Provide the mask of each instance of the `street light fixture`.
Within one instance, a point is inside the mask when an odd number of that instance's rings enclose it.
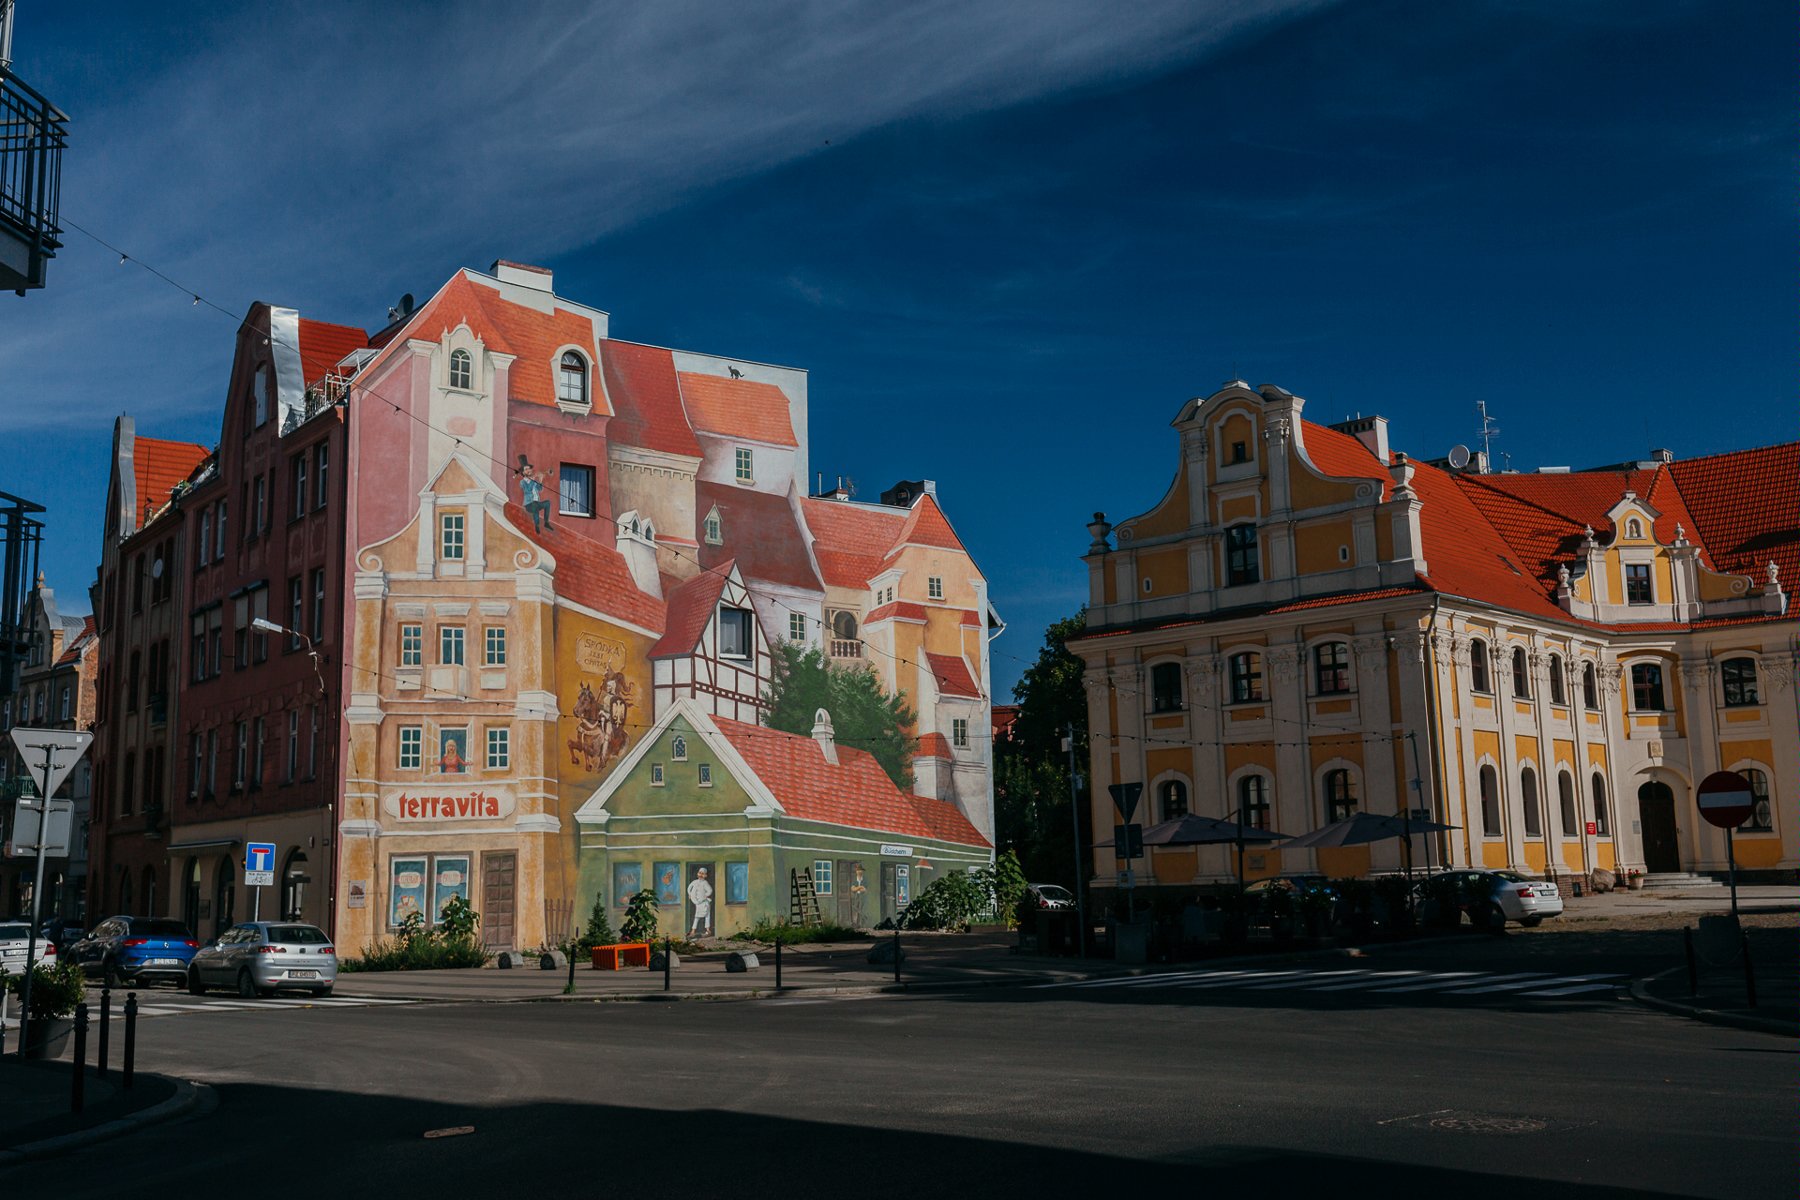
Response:
[[[264,617],[254,617],[251,623],[252,628],[265,633],[287,634],[291,638],[304,644],[305,651],[312,660],[318,679],[321,696],[326,693],[320,656],[314,645],[313,640],[305,633],[283,626]]]

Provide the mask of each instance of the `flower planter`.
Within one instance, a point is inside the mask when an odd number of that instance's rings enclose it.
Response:
[[[55,1059],[61,1056],[74,1027],[74,1019],[69,1017],[32,1020],[26,1031],[27,1040],[22,1045],[23,1058],[31,1059]]]
[[[1644,883],[1644,878],[1641,874],[1628,877],[1628,889],[1635,891],[1642,890]]]

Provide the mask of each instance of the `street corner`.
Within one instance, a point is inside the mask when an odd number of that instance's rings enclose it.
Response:
[[[136,1072],[128,1088],[118,1070],[102,1075],[91,1069],[85,1071],[81,1111],[71,1111],[71,1064],[52,1062],[9,1063],[0,1070],[0,1167],[75,1153],[89,1146],[153,1126],[212,1111],[217,1101],[211,1087],[181,1078],[152,1072]]]

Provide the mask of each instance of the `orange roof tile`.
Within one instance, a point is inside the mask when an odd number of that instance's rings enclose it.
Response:
[[[1383,488],[1382,499],[1391,497],[1391,479],[1385,467],[1360,439],[1340,431],[1302,419],[1302,439],[1308,459],[1323,473],[1334,478],[1364,478],[1381,480]]]
[[[82,618],[82,624],[73,637],[67,639],[65,648],[56,661],[56,665],[65,665],[79,660],[83,652],[92,641],[96,631],[95,619],[91,614]]]
[[[929,732],[919,736],[915,757],[950,760],[952,756],[948,740],[942,733]]]
[[[864,619],[864,625],[890,619],[925,622],[928,616],[928,609],[923,605],[908,601],[897,601],[892,603],[882,605],[869,612]]]
[[[986,848],[990,844],[953,804],[900,791],[868,752],[838,744],[836,765],[827,761],[820,746],[811,738],[715,717],[713,722],[792,818]]]
[[[366,332],[358,328],[302,318],[299,322],[299,352],[302,364],[303,385],[314,383],[326,374],[332,372],[343,359],[356,350],[366,348],[370,342]]]
[[[703,455],[683,407],[671,350],[612,340],[601,343],[601,355],[607,391],[615,415],[608,427],[608,437],[613,441],[655,451],[698,458]]]
[[[145,516],[161,509],[170,499],[176,486],[186,480],[210,455],[208,449],[197,444],[138,436],[133,441],[132,457],[137,506],[133,524],[139,524]]]
[[[1716,569],[1749,575],[1760,581],[1770,560],[1779,566],[1783,584],[1789,591],[1800,584],[1800,495],[1795,486],[1800,477],[1800,441],[1678,461],[1666,468],[1693,521],[1690,536],[1704,544]]]
[[[685,656],[693,652],[710,622],[726,585],[733,563],[729,559],[715,571],[704,571],[668,594],[665,631],[649,653],[651,659]]]
[[[557,306],[550,314],[505,300],[496,289],[460,271],[406,323],[407,337],[433,341],[465,321],[488,349],[516,357],[509,370],[509,399],[553,408],[556,403],[556,369],[559,349],[573,345],[591,362],[597,351],[594,322],[588,317]],[[610,412],[605,396],[590,377],[590,396],[595,412]]]
[[[813,591],[823,591],[812,566],[789,498],[733,485],[700,481],[696,485],[696,516],[702,519],[716,506],[721,514],[722,545],[701,544],[699,551],[700,562],[709,570],[735,560],[743,577]]]
[[[928,652],[925,656],[927,660],[927,668],[935,678],[941,695],[951,697],[980,698],[981,694],[965,659],[957,655],[942,655]]]
[[[817,498],[806,498],[801,501],[804,519],[813,536],[813,552],[826,585],[861,590],[881,570],[883,560],[897,539],[908,517],[901,510]]]
[[[561,523],[541,531],[532,529],[532,520],[519,504],[508,500],[504,510],[508,519],[528,538],[547,549],[557,562],[555,585],[560,594],[597,611],[620,619],[659,634],[665,629],[666,607],[662,600],[639,590],[621,554],[615,549],[574,532]]]
[[[702,432],[784,446],[797,446],[792,424],[789,400],[779,387],[767,383],[684,372],[677,376],[684,406],[694,428]]]

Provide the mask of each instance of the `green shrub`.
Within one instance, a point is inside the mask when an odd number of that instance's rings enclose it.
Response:
[[[471,938],[476,934],[481,916],[463,896],[454,896],[443,905],[435,932],[441,938]]]
[[[656,893],[646,888],[632,896],[628,902],[625,915],[621,923],[620,934],[625,943],[647,943],[656,939],[658,928],[658,907]]]
[[[419,912],[409,914],[394,937],[378,941],[365,948],[360,958],[345,958],[339,965],[343,973],[468,968],[485,966],[492,956],[482,945],[475,931],[480,916],[465,901],[455,898],[444,906],[442,923],[435,929],[427,928]]]
[[[998,857],[993,870],[993,883],[994,911],[1003,915],[1010,925],[1017,926],[1019,922],[1019,914],[1026,898],[1029,884],[1018,858],[1011,849]]]
[[[991,870],[974,872],[955,871],[931,882],[907,907],[901,924],[903,928],[917,930],[964,930],[975,920],[992,912],[994,907]]]
[[[584,953],[591,951],[596,946],[617,944],[618,940],[611,925],[604,901],[604,895],[597,895],[584,932],[578,940],[579,949]]]
[[[848,941],[861,941],[864,935],[852,928],[830,922],[812,925],[792,925],[785,920],[763,917],[749,930],[732,935],[731,940],[772,944],[777,938],[786,945]]]
[[[32,1021],[71,1017],[85,996],[86,981],[81,967],[72,960],[61,960],[52,965],[39,962],[33,969],[30,1014]],[[25,977],[21,974],[6,976],[6,988],[12,995],[22,997]]]

